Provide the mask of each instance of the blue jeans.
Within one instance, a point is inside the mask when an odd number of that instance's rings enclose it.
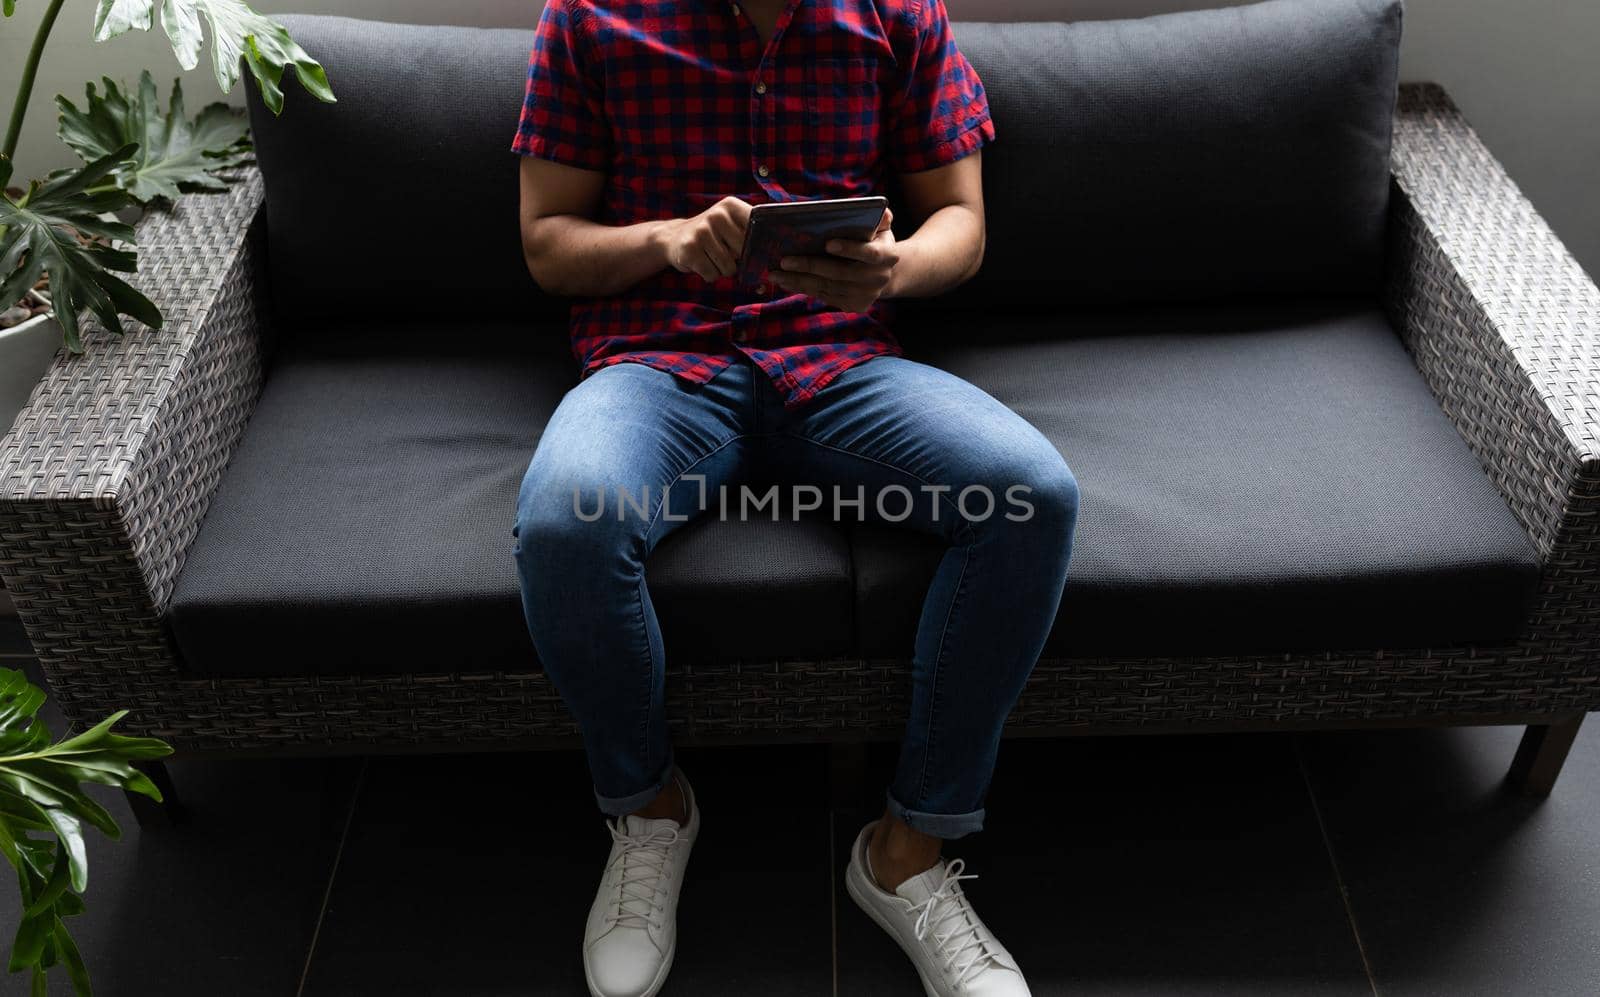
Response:
[[[653,547],[706,502],[715,510],[720,486],[740,487],[765,468],[780,468],[786,487],[801,483],[821,488],[831,511],[835,486],[851,501],[864,486],[864,517],[938,535],[949,545],[927,594],[914,646],[911,713],[888,801],[891,812],[922,832],[951,839],[979,829],[1001,732],[1052,627],[1067,574],[1078,504],[1077,482],[1059,453],[1033,426],[980,389],[944,371],[897,357],[879,357],[845,371],[798,410],[786,410],[770,383],[747,362],[734,365],[702,386],[637,363],[614,364],[587,377],[564,398],[547,426],[520,489],[514,534],[526,618],[539,659],[580,725],[599,804],[611,816],[633,812],[654,798],[669,778],[672,759],[663,706],[665,651],[644,575]],[[846,518],[858,518],[857,506],[845,505]]]

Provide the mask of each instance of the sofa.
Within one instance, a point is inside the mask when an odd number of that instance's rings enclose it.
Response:
[[[940,300],[903,303],[897,329],[909,355],[966,377],[1026,417],[1060,448],[1082,489],[1075,556],[1055,631],[1009,723],[1014,735],[1528,724],[1513,776],[1529,792],[1548,792],[1582,717],[1600,701],[1600,293],[1437,85],[1398,85],[1398,0],[1271,0],[1239,8],[1093,23],[956,24],[956,39],[985,82],[1000,139],[984,153],[989,239],[982,273]],[[141,221],[139,285],[166,313],[164,328],[88,334],[83,356],[59,356],[0,448],[0,570],[62,710],[79,723],[127,707],[127,727],[195,754],[530,748],[574,744],[577,730],[534,656],[520,613],[510,534],[518,480],[553,408],[578,375],[565,336],[566,303],[543,294],[525,272],[518,242],[515,122],[533,33],[292,16],[283,20],[334,81],[336,105],[293,95],[281,118],[250,102],[258,157],[224,195],[192,196]],[[696,521],[663,543],[646,570],[669,650],[669,721],[680,744],[813,739],[842,745],[898,736],[907,705],[912,634],[939,543],[906,530],[785,513],[779,521]],[[775,606],[801,615],[806,629],[763,625]]]

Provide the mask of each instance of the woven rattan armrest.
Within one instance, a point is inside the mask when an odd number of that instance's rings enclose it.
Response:
[[[1529,626],[1528,639],[1548,646],[1561,645],[1577,656],[1593,653],[1600,630],[1600,291],[1437,85],[1419,84],[1402,87],[1393,151],[1394,191],[1388,282],[1389,310],[1421,372],[1529,535],[1543,567],[1539,605]]]
[[[134,323],[120,338],[86,322],[85,354],[58,356],[0,446],[0,572],[57,693],[68,707],[81,686],[175,677],[177,662],[160,621],[185,554],[259,394],[262,372],[262,182],[252,168],[226,194],[189,196],[174,207],[150,212],[138,225],[139,270],[134,282],[162,311],[166,324],[156,331]]]

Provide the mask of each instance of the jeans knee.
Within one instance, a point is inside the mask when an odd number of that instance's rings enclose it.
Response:
[[[1057,454],[1052,460],[1046,460],[1035,476],[1032,494],[1042,516],[1046,521],[1070,534],[1076,522],[1079,504],[1079,488],[1076,478],[1065,461]]]
[[[1009,533],[1018,537],[1026,537],[1029,543],[1069,543],[1076,523],[1079,501],[1079,491],[1076,479],[1064,460],[1051,448],[1048,453],[1016,460],[1006,469],[999,487],[1004,496],[999,519]]]
[[[615,516],[596,515],[593,509],[584,509],[573,491],[537,482],[526,482],[519,496],[514,529],[515,551],[525,586],[544,580],[570,579],[593,567],[614,565],[632,558],[641,539],[629,532],[627,522],[619,522]]]

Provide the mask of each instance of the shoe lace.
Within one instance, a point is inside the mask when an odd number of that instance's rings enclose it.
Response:
[[[616,869],[615,885],[606,919],[608,925],[624,925],[647,928],[657,926],[664,909],[656,900],[660,880],[669,873],[668,865],[671,855],[671,848],[679,839],[679,828],[658,826],[642,833],[631,833],[623,829],[620,821],[607,822],[613,840],[622,846],[608,867],[608,873]]]
[[[977,875],[963,875],[964,861],[956,858],[946,866],[941,884],[926,900],[912,907],[918,914],[915,926],[915,936],[920,941],[931,937],[956,983],[960,984],[975,975],[997,957],[980,926],[980,922],[960,886],[960,882],[976,879]]]

